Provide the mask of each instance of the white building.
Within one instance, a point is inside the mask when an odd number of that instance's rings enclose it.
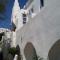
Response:
[[[19,5],[18,0],[15,0],[12,12],[12,19],[11,19],[16,26],[16,28],[17,30],[22,27],[23,23],[22,25],[22,17],[21,10]]]
[[[19,5],[18,0],[15,0],[12,12],[11,22],[13,22],[15,24],[16,28],[16,30],[12,32],[12,46],[16,46],[16,31],[20,29],[23,25],[22,20],[23,22],[22,17],[22,15],[21,10]]]
[[[24,7],[24,9],[28,11],[28,14],[32,17],[33,17],[38,14],[44,5],[44,0],[28,0],[28,1]]]
[[[60,0],[43,0],[44,2],[44,4],[41,8],[40,4],[41,5],[40,1],[41,3],[41,0],[35,0],[31,1],[33,0],[28,0],[27,4],[24,6],[25,12],[27,10],[28,23],[25,24],[21,29],[16,31],[16,44],[20,44],[19,45],[21,49],[21,51],[23,58],[23,60],[26,60],[24,53],[24,50],[27,43],[30,42],[33,44],[36,50],[38,56],[43,57],[44,60],[48,60],[46,59],[49,58],[49,60],[60,60],[60,39],[59,41],[60,37]],[[31,8],[34,12],[32,15],[30,12]],[[32,16],[33,14],[33,18]],[[29,53],[28,51],[27,53]],[[29,3],[30,2],[32,3]]]

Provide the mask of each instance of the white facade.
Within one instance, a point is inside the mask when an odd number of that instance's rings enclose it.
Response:
[[[20,28],[21,28],[23,24],[22,23],[22,17],[21,10],[19,5],[18,0],[15,0],[12,12],[12,20],[16,26],[18,30]]]
[[[19,5],[18,0],[15,0],[12,12],[11,22],[12,22],[16,25],[16,29],[15,33],[13,30],[12,35],[12,46],[16,46],[16,31],[19,30],[23,25],[22,21],[23,23],[22,16],[21,10]]]
[[[28,13],[32,18],[38,14],[40,12],[41,8],[40,9],[41,5],[41,1],[39,0],[28,0],[28,1],[24,7],[24,9],[28,11]],[[43,0],[45,5],[46,2]],[[33,12],[32,10],[33,8]]]
[[[47,60],[50,48],[52,47],[54,43],[60,39],[60,0],[44,0],[44,3],[48,3],[46,4],[45,5],[35,17],[29,19],[28,23],[19,30],[15,32],[18,34],[16,35],[17,39],[16,44],[20,44],[19,45],[21,49],[21,52],[24,58],[22,59],[25,60],[24,51],[25,46],[27,43],[28,42],[34,43],[33,44],[36,50],[38,56],[42,57],[45,59],[43,60]],[[38,4],[37,1],[38,0],[36,0],[36,4]],[[36,7],[37,10],[36,11],[39,9]],[[27,10],[29,8],[28,6]]]

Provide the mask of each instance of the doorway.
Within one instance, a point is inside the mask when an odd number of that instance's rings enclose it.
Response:
[[[26,60],[38,60],[37,56],[36,51],[32,43],[28,42],[25,47],[24,49],[24,53]]]

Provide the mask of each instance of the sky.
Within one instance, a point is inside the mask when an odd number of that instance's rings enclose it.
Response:
[[[3,13],[0,12],[0,28],[4,28],[11,29],[12,26],[11,21],[12,9],[14,4],[14,0],[9,0],[7,4],[6,5],[5,9]],[[27,0],[18,0],[19,2],[19,3],[20,8],[24,8],[22,7],[26,4]],[[0,1],[1,3],[1,0]],[[3,17],[3,18],[2,19],[2,17]]]
[[[22,7],[26,4],[27,0],[17,0],[20,2],[19,6],[20,4],[20,8],[24,8]]]

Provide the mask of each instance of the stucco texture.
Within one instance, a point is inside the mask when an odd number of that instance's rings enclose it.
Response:
[[[21,49],[22,53],[24,53],[24,48],[27,42],[32,42],[36,50],[38,56],[40,56],[46,58],[48,55],[48,53],[50,49],[57,40],[60,39],[60,0],[48,0],[46,5],[42,8],[39,14],[37,15],[32,19],[30,19],[28,23],[24,25],[21,29],[17,31],[17,33],[16,37],[17,35],[16,44],[19,44]]]

